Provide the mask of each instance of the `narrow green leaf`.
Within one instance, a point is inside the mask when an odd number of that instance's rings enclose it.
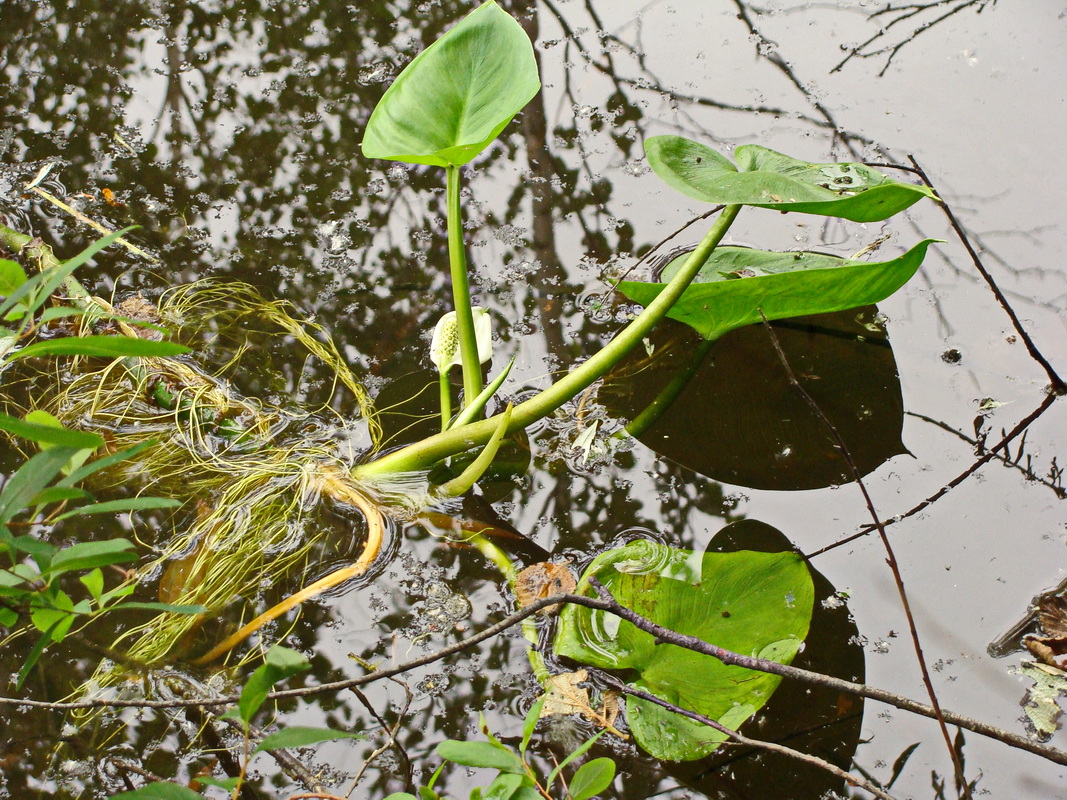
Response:
[[[75,487],[53,486],[44,489],[32,498],[30,505],[35,507],[39,507],[53,503],[69,500],[91,498],[90,494],[84,490]]]
[[[520,754],[525,754],[541,714],[545,701],[544,695],[535,702],[526,716],[524,722],[523,733],[519,750]]]
[[[56,267],[49,269],[30,278],[8,297],[4,303],[0,305],[0,317],[2,317],[13,304],[24,296],[28,298],[27,307],[31,313],[36,311],[69,276],[72,272],[110,244],[135,227],[131,226],[103,237],[92,244],[73,258]]]
[[[15,686],[16,690],[21,690],[30,672],[41,656],[44,650],[53,640],[54,629],[61,624],[64,620],[57,620],[53,627],[45,632],[39,638],[25,658],[23,665],[20,670],[17,677]]]
[[[856,261],[812,252],[771,252],[739,247],[720,247],[713,251],[692,283],[668,313],[669,317],[694,327],[706,340],[716,339],[731,330],[761,321],[760,310],[770,320],[837,311],[880,302],[904,285],[921,265],[929,245],[938,240],[926,239],[898,258],[883,262]],[[632,300],[647,306],[668,284],[623,281],[618,289]],[[664,269],[662,279],[667,282],[687,257],[681,255]]]
[[[596,742],[606,731],[602,730],[595,735],[584,742],[568,754],[567,757],[554,768],[546,781],[547,785],[551,786],[562,771],[564,769],[575,760],[582,757]]]
[[[510,800],[515,793],[524,783],[528,783],[531,780],[525,775],[510,773],[500,773],[485,790],[484,795],[485,800]]]
[[[26,282],[27,277],[21,266],[16,262],[6,259],[0,259],[0,296],[8,296]]]
[[[79,452],[76,448],[58,446],[38,453],[22,464],[4,485],[0,495],[0,524],[6,524],[17,514],[31,504],[33,498],[51,482],[75,454]]]
[[[521,771],[522,767],[522,762],[516,754],[491,743],[478,741],[470,742],[447,740],[437,745],[436,752],[439,757],[465,766],[497,769],[510,772]]]
[[[72,485],[82,480],[95,472],[132,458],[155,444],[156,440],[150,440],[130,447],[118,452],[97,459],[75,470],[68,476],[61,481],[61,485]]]
[[[218,779],[208,776],[198,776],[197,781],[203,785],[216,787],[231,792],[236,788],[240,781],[240,777],[236,776],[223,779]]]
[[[606,790],[612,783],[614,779],[616,768],[615,762],[610,758],[602,757],[583,764],[575,773],[571,780],[569,789],[572,800],[586,800]]]
[[[155,782],[131,791],[125,792],[112,796],[109,800],[205,800],[202,795],[185,786],[170,782]]]
[[[928,187],[895,181],[860,163],[811,164],[756,145],[743,145],[735,151],[736,167],[720,154],[700,143],[678,136],[655,136],[645,141],[646,153],[650,166],[664,182],[692,198],[706,202],[733,205],[747,205],[783,211],[790,211],[842,218],[859,222],[881,221],[905,209],[924,197],[938,199]]]
[[[445,167],[466,164],[484,150],[540,89],[532,43],[517,21],[491,0],[478,7],[413,60],[387,90],[371,116],[361,146],[365,157]]]
[[[310,669],[310,663],[305,656],[296,651],[276,644],[268,650],[264,664],[255,670],[243,688],[238,705],[239,718],[248,725],[262,704],[273,685],[291,676]]]
[[[0,304],[0,319],[10,320],[21,319],[25,312],[36,309],[43,303],[45,298],[36,299],[35,295],[37,288],[42,284],[44,277],[41,273],[29,278],[4,297]]]
[[[102,605],[101,601],[104,585],[104,581],[103,574],[100,568],[96,568],[88,573],[79,577],[79,581],[85,585],[90,594],[98,606]]]
[[[55,546],[31,536],[26,535],[8,538],[5,543],[15,551],[29,554],[39,563],[50,563],[52,557],[59,550]]]
[[[173,613],[193,615],[207,613],[208,610],[206,606],[195,604],[174,604],[158,602],[148,602],[133,601],[117,604],[110,607],[113,609],[131,609],[152,610]]]
[[[135,545],[124,538],[91,542],[80,542],[60,550],[52,559],[49,571],[53,576],[71,571],[99,567],[136,560],[137,556],[133,549]]]
[[[90,504],[67,512],[57,517],[56,522],[73,516],[112,513],[121,513],[178,507],[182,505],[181,501],[171,498],[149,497],[136,497]]]
[[[189,348],[173,342],[148,340],[137,337],[92,335],[88,336],[60,338],[35,342],[8,356],[8,360],[35,356],[68,355],[114,358],[125,357],[167,357],[189,352]]]
[[[0,429],[39,443],[45,443],[81,449],[93,450],[104,445],[104,438],[96,434],[73,430],[64,427],[53,416],[41,411],[33,411],[24,420],[4,414],[0,414]]]
[[[345,739],[364,739],[363,733],[342,731],[326,728],[291,726],[272,733],[264,737],[254,750],[253,754],[263,751],[307,746],[326,741]]]

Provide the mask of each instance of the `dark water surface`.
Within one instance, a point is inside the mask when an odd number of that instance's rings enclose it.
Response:
[[[805,159],[904,163],[913,154],[955,212],[1043,357],[1067,371],[1067,228],[1063,223],[1067,16],[1048,3],[958,1],[887,13],[876,3],[570,1],[505,3],[536,41],[544,90],[467,173],[468,243],[476,300],[495,316],[494,373],[516,355],[505,395],[529,393],[598,348],[630,312],[605,300],[610,283],[657,242],[705,210],[659,183],[642,158],[646,136],[679,132],[722,149],[755,142]],[[96,295],[121,297],[205,278],[247,282],[327,329],[385,409],[427,385],[429,334],[449,299],[442,174],[362,159],[358,145],[371,109],[400,68],[469,9],[473,3],[58,3],[0,0],[0,221],[73,255],[95,235],[23,186],[54,162],[44,188],[109,227],[139,224],[135,237],[157,264],[114,249],[80,274]],[[975,463],[977,438],[991,445],[1042,404],[1049,380],[974,267],[939,207],[927,202],[886,223],[863,225],[747,208],[729,234],[730,243],[851,254],[884,237],[876,258],[888,260],[925,236],[945,239],[906,288],[876,308],[778,328],[791,361],[854,450],[881,518],[903,517],[889,527],[940,701],[946,707],[1020,733],[1029,680],[1015,673],[1025,653],[992,659],[986,648],[1027,613],[1031,597],[1067,578],[1063,402],[1056,402],[997,458],[927,506],[908,514]],[[847,469],[780,376],[762,330],[740,331],[715,344],[698,379],[661,424],[611,458],[575,449],[572,442],[594,418],[609,432],[655,394],[657,376],[696,345],[670,326],[649,343],[659,361],[634,356],[602,390],[531,430],[531,470],[484,488],[497,514],[544,549],[583,562],[607,545],[646,535],[689,550],[752,545],[780,530],[822,575],[825,607],[803,657],[811,666],[926,700],[897,592],[876,535],[823,551],[871,521]],[[350,654],[383,665],[433,650],[498,618],[512,603],[497,572],[474,550],[452,548],[421,526],[398,526],[373,572],[268,633],[313,656],[312,683],[363,673]],[[382,797],[430,774],[438,741],[475,736],[479,710],[502,736],[515,738],[537,687],[517,631],[406,677],[413,699],[397,684],[373,684],[365,699],[390,726],[404,713],[394,749],[373,761],[353,796]],[[0,708],[0,796],[105,796],[143,779],[107,763],[105,754],[184,781],[205,763],[199,719],[181,714],[121,714],[122,725],[77,732],[61,716]],[[933,797],[932,772],[952,785],[948,756],[935,724],[877,705],[802,704],[804,691],[783,689],[748,734],[788,740],[887,781],[899,754],[920,741],[892,791],[899,797]],[[599,748],[621,764],[613,797],[814,797],[845,789],[817,773],[752,757],[665,768],[626,743]],[[386,736],[360,699],[344,694],[284,705],[278,722],[367,730],[367,741],[323,744],[305,759],[339,795]],[[964,748],[967,776],[992,797],[1067,798],[1065,769],[968,733]],[[244,393],[275,405],[330,391],[324,369],[263,343],[233,382]],[[71,649],[47,655],[23,691],[36,699],[59,699],[92,673],[99,656]],[[352,522],[338,516],[318,562],[266,591],[270,599],[295,591],[349,556]],[[398,442],[436,424],[431,402],[401,406],[385,421]],[[566,753],[593,730],[574,720],[546,727],[539,753]],[[268,757],[257,758],[265,797],[296,792]],[[432,611],[453,594],[469,599],[471,617],[431,626]],[[29,645],[23,637],[0,650],[5,696]],[[129,525],[96,520],[56,536],[130,537]],[[456,767],[442,785],[457,797],[478,783]],[[19,463],[14,448],[3,444],[3,471]],[[670,245],[693,244],[703,231],[693,227]],[[103,645],[115,637],[105,624],[90,637]],[[351,401],[338,394],[335,411],[352,416]],[[151,518],[152,536],[173,523]]]

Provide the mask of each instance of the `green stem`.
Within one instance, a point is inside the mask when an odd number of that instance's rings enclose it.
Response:
[[[517,573],[514,565],[505,552],[480,534],[470,534],[469,542],[503,574],[514,596]],[[528,653],[529,660],[535,676],[542,685],[547,688],[550,675],[541,655],[536,648],[539,641],[539,633],[534,616],[524,619],[521,625],[524,637],[531,643]]]
[[[522,429],[551,413],[605,374],[648,334],[682,295],[727,231],[740,210],[741,205],[726,206],[712,227],[673,279],[645,309],[605,347],[552,386],[514,408],[508,433]],[[485,444],[496,430],[496,423],[491,419],[455,427],[356,467],[352,472],[355,477],[363,479],[426,468],[442,459]]]
[[[452,415],[450,382],[448,375],[449,370],[447,368],[439,372],[439,388],[441,415],[442,431],[447,430],[450,424]]]
[[[472,311],[463,237],[463,228],[460,198],[460,183],[459,166],[450,165],[446,168],[447,178],[447,226],[451,277],[462,363],[464,394],[464,405],[470,404],[480,393],[482,388],[480,364]]]

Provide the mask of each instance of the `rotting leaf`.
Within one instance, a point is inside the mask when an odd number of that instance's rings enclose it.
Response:
[[[520,608],[528,606],[541,599],[555,595],[573,592],[576,586],[576,580],[569,568],[570,561],[555,563],[546,561],[531,565],[518,573],[515,583],[516,600]],[[541,613],[550,613],[553,609],[543,609]]]
[[[1022,642],[1026,649],[1043,663],[1061,671],[1067,668],[1067,597],[1059,595],[1042,597],[1038,606],[1038,618],[1043,635],[1033,635],[1025,637]]]
[[[622,739],[629,739],[627,735],[617,730],[614,725],[619,713],[618,693],[610,692],[605,694],[602,709],[598,711],[592,705],[588,689],[580,685],[589,679],[587,669],[580,669],[576,671],[557,674],[550,677],[540,716],[542,718],[557,715],[566,715],[579,714]]]
[[[1061,670],[1043,664],[1029,663],[1024,663],[1017,672],[1034,681],[1034,686],[1029,689],[1023,702],[1023,709],[1036,734],[1041,741],[1047,741],[1059,727],[1058,720],[1063,711],[1056,701],[1062,695],[1067,696],[1067,675]]]

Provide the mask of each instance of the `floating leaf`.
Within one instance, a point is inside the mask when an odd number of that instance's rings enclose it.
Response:
[[[591,564],[583,578],[596,576],[621,604],[663,626],[736,652],[788,663],[797,652],[808,630],[813,604],[812,580],[803,559],[792,553],[733,552],[699,554],[641,540],[601,554]],[[761,708],[780,683],[780,677],[726,665],[709,656],[662,642],[615,616],[577,606],[569,606],[563,611],[555,644],[556,653],[601,668],[636,671],[631,684],[676,705],[705,715],[734,730]],[[689,720],[649,702],[627,698],[627,719],[638,743],[655,757],[670,760],[692,760],[711,754],[726,737],[714,729]]]
[[[387,90],[370,117],[361,147],[365,157],[439,166],[464,165],[484,150],[540,89],[532,43],[518,22],[491,0],[476,9],[413,60]]]
[[[576,585],[576,580],[569,567],[571,562],[565,561],[561,563],[541,562],[530,565],[519,572],[515,578],[514,591],[517,604],[521,608],[550,596],[572,592]]]
[[[588,680],[588,672],[584,668],[576,671],[556,674],[549,677],[540,714],[543,717],[578,714],[593,722],[598,726],[612,732],[621,739],[629,738],[615,729],[614,725],[619,710],[616,697],[612,694],[605,697],[603,710],[599,711],[592,706],[588,689],[579,684]]]
[[[819,164],[804,162],[758,145],[744,145],[735,150],[736,166],[722,155],[700,143],[678,136],[657,136],[647,140],[645,146],[649,164],[659,177],[672,187],[697,200],[730,205],[749,205],[771,209],[837,217],[859,222],[881,221],[907,208],[924,197],[937,198],[929,187],[895,181],[861,163],[839,163]]]
[[[1018,672],[1034,681],[1034,686],[1028,690],[1023,706],[1026,715],[1040,741],[1048,741],[1058,728],[1058,720],[1063,712],[1057,701],[1060,697],[1067,697],[1067,673],[1059,669],[1043,664],[1024,662]]]
[[[926,239],[899,257],[885,262],[864,262],[811,252],[771,252],[739,247],[719,247],[712,252],[693,282],[668,313],[669,317],[690,325],[706,339],[713,340],[734,329],[761,321],[760,311],[769,320],[838,311],[879,302],[889,296],[906,283],[922,263],[929,245],[937,240]],[[656,298],[688,256],[682,255],[670,262],[662,273],[663,283],[622,282],[618,289],[632,300],[646,306]]]

